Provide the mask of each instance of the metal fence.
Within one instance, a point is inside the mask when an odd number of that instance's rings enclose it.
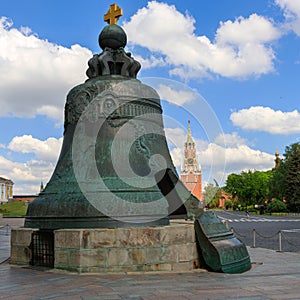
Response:
[[[261,233],[255,229],[249,231],[244,234],[240,233],[233,228],[231,228],[237,238],[238,238],[248,246],[254,247],[266,248],[278,251],[293,252],[300,252],[300,229],[285,230],[281,230],[271,235],[265,235]]]

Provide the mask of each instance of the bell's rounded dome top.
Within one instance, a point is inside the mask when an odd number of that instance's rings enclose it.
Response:
[[[127,36],[124,30],[119,26],[115,24],[111,24],[106,26],[105,26],[101,32],[98,39],[101,49],[103,50],[107,47],[112,48],[110,49],[116,50],[120,48],[120,47],[124,48],[126,46],[127,40]]]

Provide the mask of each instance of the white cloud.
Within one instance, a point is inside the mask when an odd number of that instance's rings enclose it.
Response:
[[[237,18],[234,22],[230,21],[222,22],[220,23],[220,27],[217,31],[216,36],[216,40],[217,44],[221,45],[225,44],[238,45],[246,45],[250,43],[257,44],[262,44],[270,42],[277,39],[280,35],[278,31],[274,26],[271,21],[262,16],[256,14],[252,14],[249,18],[245,18],[241,17]]]
[[[177,105],[182,105],[186,103],[194,101],[197,97],[198,96],[196,92],[194,92],[190,89],[182,89],[178,90],[174,89],[170,86],[162,84],[160,84],[157,88],[156,90],[158,93],[161,99]]]
[[[201,152],[200,155],[203,161],[209,161],[215,165],[223,165],[222,156],[220,155],[214,155],[217,153],[224,153],[226,162],[226,169],[230,170],[234,170],[235,172],[239,172],[243,170],[254,169],[260,170],[271,169],[274,165],[274,156],[270,154],[263,152],[259,150],[252,149],[246,145],[241,145],[233,147],[224,148],[216,144],[211,143],[206,150]]]
[[[275,111],[269,107],[254,106],[247,109],[243,109],[232,113],[230,117],[231,120],[235,126],[238,126],[245,130],[249,130],[264,131],[273,134],[279,134],[286,135],[291,134],[300,133],[300,113],[296,110],[289,112],[284,112],[280,110]]]
[[[184,158],[183,149],[181,148],[172,148],[174,149],[170,150],[170,153],[174,166],[180,170],[182,169],[183,165],[183,156]]]
[[[186,140],[187,132],[182,128],[165,128],[165,133],[168,143],[169,147],[176,148],[183,148],[184,144],[184,143]]]
[[[239,173],[246,170],[255,170],[264,171],[272,169],[274,166],[274,156],[261,150],[253,149],[246,145],[238,145],[224,148],[224,147],[214,143],[209,143],[205,149],[198,151],[198,159],[201,164],[203,176],[203,180],[210,182],[215,178],[221,186],[225,182],[228,174],[235,173]]]
[[[247,140],[243,138],[240,137],[237,132],[234,132],[230,134],[222,134],[218,135],[214,141],[214,143],[215,143],[222,146],[233,147],[239,146],[247,143]]]
[[[49,181],[54,169],[57,160],[60,153],[63,138],[58,139],[54,138],[49,138],[43,141],[32,137],[31,135],[23,135],[25,136],[14,137],[6,148],[12,151],[25,154],[30,153],[34,154],[34,158],[24,162],[15,162],[0,155],[1,175],[14,181],[14,194],[38,194],[41,181],[45,184]]]
[[[63,47],[38,38],[29,28],[23,27],[19,30],[12,27],[12,22],[4,17],[0,17],[0,66],[1,70],[0,79],[0,102],[1,108],[0,115],[3,116],[33,117],[38,114],[43,114],[53,119],[57,122],[62,122],[62,113],[67,93],[74,85],[82,82],[86,79],[85,72],[87,68],[87,61],[92,55],[91,51],[78,45],[73,45],[69,48]]]
[[[13,180],[14,184],[14,194],[35,194],[39,192],[39,190],[41,179],[44,183],[48,182],[55,166],[50,162],[31,160],[25,163],[15,162],[12,161],[0,156],[1,173],[0,176]]]
[[[62,124],[64,116],[64,111],[63,107],[57,107],[49,105],[41,105],[41,106],[37,108],[36,113],[40,115],[44,115],[54,120],[56,120],[56,124],[58,127]]]
[[[204,172],[209,172],[213,168],[214,174],[210,174],[210,178],[223,178],[226,174],[234,172],[238,173],[244,170],[254,169],[259,170],[267,170],[274,167],[274,155],[258,150],[250,148],[249,146],[245,144],[247,141],[239,136],[236,132],[231,133],[218,136],[214,141],[210,143],[206,141],[194,138],[196,145],[198,161],[200,164]],[[181,128],[166,128],[165,131],[169,146],[171,143],[171,151],[170,151],[173,162],[176,168],[180,169],[184,156],[184,143],[186,139],[186,132]],[[209,179],[204,177],[203,179],[207,180]],[[223,144],[225,140],[226,145]]]
[[[233,21],[228,21],[220,24],[215,36],[215,41],[211,41],[205,36],[196,36],[194,32],[195,28],[195,21],[190,15],[181,13],[172,5],[153,1],[148,3],[148,6],[141,9],[127,22],[124,23],[124,28],[128,34],[128,39],[132,44],[142,46],[163,57],[166,62],[173,68],[169,73],[183,78],[207,76],[211,73],[227,77],[247,77],[252,75],[257,76],[271,72],[274,70],[273,62],[275,58],[275,54],[271,47],[272,42],[280,38],[280,32],[271,21],[264,17],[254,14],[247,18],[240,17]]]
[[[286,19],[288,28],[292,30],[299,36],[300,36],[300,1],[298,0],[275,0],[275,3],[280,6],[283,11],[284,11],[284,15]]]
[[[139,55],[135,55],[134,58],[142,65],[142,69],[147,69],[157,67],[163,67],[167,65],[163,57],[157,57],[153,55],[150,55],[149,58],[143,58],[143,57]]]
[[[212,69],[224,76],[233,77],[239,76],[244,77],[251,75],[257,75],[269,73],[274,70],[273,62],[275,55],[273,50],[270,46],[272,42],[277,40],[280,36],[280,32],[275,27],[272,22],[264,17],[254,14],[247,18],[240,17],[233,22],[229,21],[220,24],[220,28],[217,30],[213,61],[214,65]]]
[[[38,159],[40,159],[51,162],[55,162],[57,160],[60,153],[63,138],[58,139],[54,138],[49,138],[44,141],[34,138],[30,135],[25,135],[19,136],[13,138],[9,144],[7,148],[13,151],[23,153],[34,153]]]

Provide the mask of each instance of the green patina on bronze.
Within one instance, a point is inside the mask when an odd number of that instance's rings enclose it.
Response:
[[[228,273],[241,273],[249,270],[251,266],[250,258],[246,247],[240,240],[235,237],[232,231],[228,229],[224,223],[212,212],[204,212],[200,217],[195,220],[195,227],[198,244],[201,251],[201,256],[210,270],[214,271]]]
[[[120,48],[124,48],[126,46],[127,42],[127,38],[126,34],[122,28],[119,26],[114,24],[112,25],[108,25],[104,27],[98,38],[99,44],[102,50],[103,50],[107,47],[112,48],[110,49],[116,50]]]
[[[183,204],[191,195],[182,184],[175,188],[179,180],[170,156],[164,132],[160,99],[155,90],[135,79],[141,65],[123,50],[127,39],[122,28],[117,25],[107,25],[100,34],[99,43],[104,52],[93,56],[88,63],[87,75],[89,78],[86,82],[75,87],[69,92],[65,107],[64,141],[58,163],[50,180],[43,192],[29,206],[24,227],[51,229],[62,228],[90,228],[159,225],[169,225],[169,215],[175,211],[175,215],[187,216]],[[163,157],[164,163],[154,159],[155,155]],[[163,172],[162,176],[157,175],[156,169]],[[171,198],[166,184],[173,192]]]
[[[204,213],[199,207],[199,201],[188,191],[179,178],[170,156],[164,131],[160,98],[155,90],[135,78],[141,66],[130,54],[125,52],[127,37],[122,28],[114,24],[122,12],[116,5],[112,5],[107,17],[111,24],[104,28],[99,37],[99,44],[103,51],[99,54],[95,54],[88,62],[89,67],[86,73],[89,79],[84,83],[73,88],[68,94],[65,109],[64,138],[61,152],[56,167],[50,180],[43,192],[29,205],[25,221],[25,227],[42,229],[75,228],[104,228],[158,226],[169,225],[169,217],[196,218],[195,227],[201,251],[200,253],[211,270],[232,273],[244,272],[250,268],[250,259],[246,248],[213,213]]]

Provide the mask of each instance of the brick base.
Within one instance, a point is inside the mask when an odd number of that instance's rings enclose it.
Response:
[[[104,229],[63,229],[54,231],[54,251],[55,255],[54,266],[57,269],[61,269],[81,273],[133,272],[164,271],[190,271],[198,267],[198,257],[195,239],[194,225],[190,223],[179,222],[173,222],[170,226],[154,227],[128,228]],[[27,229],[21,228],[12,231],[11,263],[29,265],[31,256],[30,246],[33,229]]]

